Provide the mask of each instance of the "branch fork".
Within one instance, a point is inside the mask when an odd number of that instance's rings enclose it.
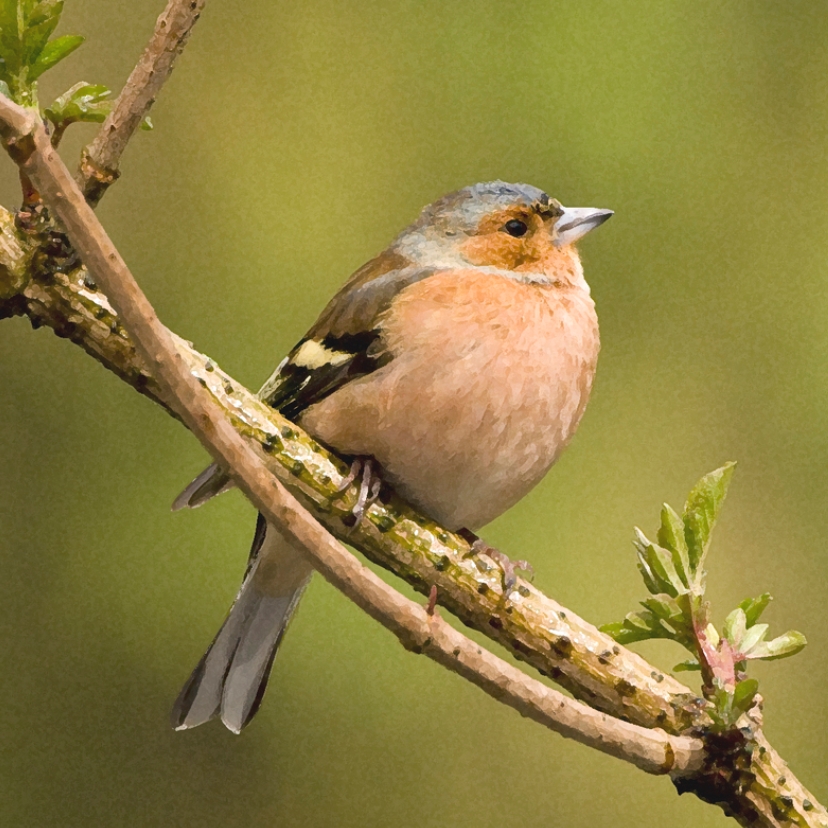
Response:
[[[22,313],[57,330],[71,324],[73,340],[131,384],[172,412],[189,427],[260,511],[298,545],[326,578],[396,635],[407,648],[427,655],[520,712],[557,732],[632,763],[650,773],[669,774],[680,788],[717,802],[744,824],[828,825],[828,816],[763,738],[758,704],[744,719],[741,744],[717,747],[711,738],[708,708],[694,694],[519,578],[506,598],[497,567],[469,559],[469,543],[418,515],[393,496],[368,507],[348,540],[430,596],[426,607],[405,599],[362,565],[331,535],[348,536],[345,506],[337,503],[335,488],[347,480],[348,469],[292,423],[287,422],[162,325],[91,209],[117,176],[118,158],[170,71],[204,3],[170,0],[149,46],[106,123],[84,156],[79,188],[56,153],[37,114],[0,96],[0,135],[13,160],[36,188],[86,266],[55,270],[46,283],[27,274],[36,242],[22,235],[9,213],[0,212],[0,313]],[[435,611],[438,602],[592,704],[569,698],[486,651],[447,624]]]

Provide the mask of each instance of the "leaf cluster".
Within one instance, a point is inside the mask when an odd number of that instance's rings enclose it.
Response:
[[[64,4],[63,0],[0,0],[0,85],[0,91],[22,105],[37,107],[36,82],[39,77],[69,55],[83,43],[84,37],[76,35],[65,35],[50,40],[60,20]]]
[[[766,640],[769,624],[757,622],[759,618],[772,599],[770,593],[764,593],[757,598],[746,599],[732,612],[726,618],[723,627],[723,636],[729,643],[734,652],[734,657],[738,667],[750,660],[773,660],[793,655],[801,651],[807,642],[804,635],[796,631],[789,631],[771,640]]]
[[[43,73],[53,67],[80,46],[84,40],[83,36],[67,35],[50,39],[60,20],[64,5],[63,0],[0,0],[0,92],[21,104],[37,108],[37,81]],[[111,91],[105,86],[80,82],[73,86],[46,108],[44,114],[53,125],[52,142],[56,147],[66,128],[76,122],[102,122],[112,109]],[[152,129],[151,121],[147,117],[142,124],[143,129]]]
[[[676,666],[674,670],[702,670],[705,694],[714,702],[720,723],[727,727],[752,704],[759,684],[744,675],[748,661],[777,659],[795,654],[805,646],[806,639],[800,632],[790,631],[771,640],[767,639],[768,625],[758,621],[772,599],[769,593],[744,601],[726,618],[721,635],[708,618],[708,605],[704,598],[707,575],[705,565],[713,532],[735,467],[735,463],[729,463],[702,478],[691,491],[681,515],[668,505],[663,504],[656,542],[652,542],[636,526],[634,542],[639,570],[651,597],[641,602],[643,609],[629,614],[623,621],[605,625],[601,628],[623,644],[652,639],[667,639],[675,641],[691,652],[695,657]]]
[[[43,115],[54,125],[56,139],[52,142],[57,143],[64,130],[73,123],[82,122],[102,123],[112,108],[111,91],[107,86],[78,82],[46,108]],[[152,130],[152,123],[147,116],[142,123],[141,129]]]

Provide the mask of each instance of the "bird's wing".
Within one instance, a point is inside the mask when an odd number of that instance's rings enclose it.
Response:
[[[329,303],[312,328],[283,361],[259,391],[259,397],[290,419],[295,419],[301,412],[353,379],[366,375],[390,361],[391,355],[386,352],[382,344],[381,317],[397,293],[409,285],[431,275],[434,271],[414,266],[401,255],[387,251],[356,271]],[[198,476],[174,501],[173,510],[196,507],[233,486],[226,472],[213,464]]]
[[[409,285],[430,275],[435,271],[415,266],[397,253],[385,252],[359,269],[333,298],[308,333],[294,348],[259,391],[260,398],[290,419],[294,419],[302,412],[348,382],[365,375],[388,363],[391,358],[382,345],[381,318],[396,294]]]

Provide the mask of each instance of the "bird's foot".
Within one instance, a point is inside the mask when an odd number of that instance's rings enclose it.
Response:
[[[505,596],[513,590],[516,584],[518,571],[526,573],[531,581],[534,574],[534,570],[531,564],[525,560],[512,561],[508,556],[496,548],[489,545],[483,540],[467,530],[463,530],[460,534],[471,544],[469,556],[484,554],[496,563],[502,569],[502,585]]]
[[[361,473],[360,486],[357,501],[352,509],[348,521],[352,529],[359,524],[368,508],[376,501],[379,496],[382,485],[382,481],[379,471],[379,466],[376,461],[369,457],[367,458],[357,458],[353,460],[349,474],[343,479],[342,484],[337,491],[338,496],[344,494]]]

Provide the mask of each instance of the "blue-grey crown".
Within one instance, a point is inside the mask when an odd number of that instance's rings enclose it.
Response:
[[[470,198],[481,201],[491,206],[512,206],[518,204],[533,206],[539,203],[545,206],[550,202],[549,196],[541,190],[528,184],[518,183],[513,184],[501,181],[477,183],[458,192],[467,193]]]
[[[513,184],[501,181],[493,181],[475,184],[448,194],[424,208],[418,220],[404,233],[421,231],[425,226],[439,231],[447,225],[454,231],[462,231],[473,232],[484,215],[493,211],[521,205],[530,208],[545,208],[554,203],[544,191],[530,185],[521,183]]]

